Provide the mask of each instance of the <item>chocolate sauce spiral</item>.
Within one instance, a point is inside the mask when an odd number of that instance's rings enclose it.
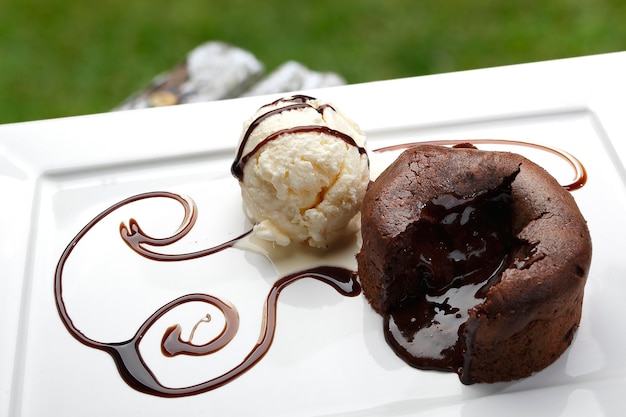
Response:
[[[120,225],[120,234],[128,246],[143,257],[158,261],[180,261],[210,255],[231,247],[249,231],[235,239],[201,251],[183,254],[162,254],[149,250],[145,246],[166,246],[182,239],[193,227],[197,216],[195,203],[177,194],[166,192],[150,192],[130,197],[111,206],[92,219],[70,242],[61,256],[56,268],[54,285],[56,306],[61,319],[70,334],[82,344],[108,353],[113,359],[123,380],[130,386],[139,391],[156,396],[177,397],[193,395],[209,391],[227,384],[247,371],[265,356],[272,343],[277,323],[277,305],[280,292],[286,287],[303,278],[312,278],[327,284],[343,295],[352,297],[360,294],[360,287],[356,279],[356,273],[344,268],[325,266],[305,270],[280,278],[271,288],[265,302],[259,340],[244,359],[236,366],[223,374],[199,384],[185,387],[168,387],[161,384],[144,360],[140,352],[139,343],[151,327],[164,315],[173,309],[190,302],[203,302],[214,306],[224,315],[225,323],[221,332],[206,344],[198,345],[181,339],[181,325],[170,326],[162,337],[161,350],[164,355],[169,357],[183,354],[195,356],[211,354],[225,347],[236,335],[239,325],[239,317],[235,307],[213,295],[196,293],[185,295],[165,304],[149,316],[129,340],[118,342],[101,342],[88,337],[75,325],[67,310],[63,297],[63,270],[68,259],[79,242],[94,226],[117,209],[133,202],[150,198],[168,198],[176,200],[184,207],[185,213],[182,223],[172,236],[165,238],[154,238],[144,233],[134,219],[129,220],[129,226]]]
[[[233,246],[239,240],[250,233],[251,230],[231,240],[210,248],[191,253],[177,254],[164,254],[155,252],[148,249],[147,246],[161,247],[170,245],[182,239],[190,232],[194,225],[197,218],[197,212],[195,204],[190,200],[180,195],[171,193],[158,192],[135,196],[123,201],[117,205],[113,206],[113,210],[131,202],[147,198],[162,197],[172,198],[179,202],[184,208],[184,218],[178,229],[172,236],[164,238],[154,238],[144,232],[139,225],[136,220],[131,218],[127,227],[124,223],[120,223],[120,233],[122,238],[127,244],[132,249],[137,253],[149,259],[160,261],[183,261],[210,255]]]

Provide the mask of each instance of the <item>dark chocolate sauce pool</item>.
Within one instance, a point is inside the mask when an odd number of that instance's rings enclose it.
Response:
[[[240,320],[236,308],[215,296],[199,293],[188,294],[168,302],[149,316],[129,340],[114,342],[102,342],[90,338],[77,328],[68,313],[63,297],[63,273],[65,265],[77,245],[94,226],[119,208],[140,200],[156,198],[171,198],[183,206],[185,214],[180,226],[173,235],[165,238],[154,238],[143,232],[136,220],[130,219],[128,226],[122,223],[119,228],[122,239],[137,254],[155,261],[183,261],[211,255],[231,247],[250,232],[216,246],[192,253],[164,254],[149,249],[169,245],[185,237],[193,227],[197,216],[195,204],[181,195],[168,192],[150,192],[130,197],[111,206],[99,214],[78,232],[61,255],[56,269],[54,285],[56,306],[61,319],[70,334],[83,345],[109,353],[124,381],[138,391],[162,397],[182,397],[207,392],[231,382],[257,364],[269,350],[276,330],[278,297],[282,290],[298,280],[310,278],[326,283],[345,296],[353,297],[361,293],[356,272],[339,267],[323,266],[305,270],[279,278],[267,294],[258,341],[238,365],[223,374],[198,384],[185,387],[167,387],[160,382],[142,358],[139,345],[145,334],[167,312],[188,302],[202,302],[214,306],[224,315],[225,323],[220,333],[209,342],[199,345],[192,343],[193,333],[188,341],[181,339],[181,325],[170,326],[162,337],[161,352],[168,357],[179,355],[208,355],[225,347],[236,335]],[[506,255],[515,243],[489,231],[500,226],[491,222],[481,236],[467,235],[455,238],[463,241],[449,241],[439,248],[430,248],[430,259],[421,259],[417,266],[423,286],[428,289],[429,295],[421,299],[408,299],[384,319],[386,339],[392,348],[410,364],[423,368],[456,371],[458,359],[453,351],[459,336],[444,329],[457,328],[466,322],[469,308],[479,300],[481,293],[495,281],[506,260]],[[484,218],[499,218],[492,213],[501,210],[507,197],[506,189],[494,195],[479,197],[472,201],[461,201],[454,195],[442,196],[428,208],[440,224],[442,235],[450,235],[451,230],[467,224],[483,222]],[[575,181],[563,187],[569,190],[578,189],[585,184],[587,176],[582,164],[568,153],[551,148],[523,142],[500,140],[471,140],[473,144],[496,143],[528,146],[554,153],[568,161],[576,173]],[[244,136],[244,143],[262,119],[277,112],[308,106],[308,96],[296,96],[288,101],[296,103],[270,112],[254,121]],[[328,128],[317,126],[302,126],[279,133],[318,131],[338,137],[365,153],[350,137]],[[231,168],[233,175],[241,180],[244,165],[250,154],[243,154],[243,143]],[[435,258],[448,257],[469,268],[454,270],[442,270]],[[511,261],[522,267],[534,257],[533,248],[525,248],[527,254]],[[430,141],[421,143],[462,146],[466,141]],[[375,150],[381,152],[406,148],[415,144],[402,144]],[[412,242],[418,246],[426,246],[432,239]],[[486,257],[486,253],[496,253],[496,263]],[[278,137],[278,133],[265,139],[264,144]],[[435,342],[431,335],[436,332],[441,333]],[[324,106],[316,110],[323,113]],[[453,249],[459,246],[466,250]]]

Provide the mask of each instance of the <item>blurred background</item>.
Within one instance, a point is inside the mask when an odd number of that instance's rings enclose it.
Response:
[[[364,0],[356,1],[324,0],[310,1],[264,0],[0,0],[0,123],[6,123],[105,112],[119,104],[131,94],[147,85],[154,76],[177,65],[191,49],[206,41],[221,40],[248,50],[264,63],[268,72],[288,60],[298,61],[313,70],[337,72],[350,83],[355,83],[611,52],[626,50],[626,2],[622,0],[455,0]]]

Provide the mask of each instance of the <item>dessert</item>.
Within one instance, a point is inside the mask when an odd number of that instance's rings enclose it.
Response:
[[[232,167],[232,174],[239,180],[245,213],[255,225],[254,232],[256,236],[284,246],[294,242],[305,242],[314,247],[327,247],[344,232],[359,211],[361,202],[369,181],[369,169],[364,136],[358,126],[329,104],[307,96],[298,95],[281,99],[260,108],[245,125],[239,141],[239,149]]]
[[[353,298],[361,292],[354,266],[354,255],[358,249],[358,235],[353,233],[330,251],[305,250],[308,246],[288,245],[291,241],[306,242],[313,247],[325,247],[332,244],[334,239],[357,230],[348,228],[351,224],[358,225],[358,211],[369,180],[369,162],[364,147],[365,138],[357,126],[339,113],[330,105],[306,96],[296,96],[279,100],[262,107],[246,125],[231,172],[240,180],[245,211],[255,223],[254,235],[266,239],[263,246],[249,241],[251,230],[215,246],[190,252],[158,251],[162,247],[172,245],[186,237],[196,223],[198,209],[192,199],[167,191],[146,192],[129,197],[114,204],[97,215],[80,230],[61,255],[55,273],[55,300],[59,315],[68,332],[83,345],[105,352],[112,357],[124,381],[134,389],[152,395],[164,397],[180,397],[199,394],[216,389],[238,378],[257,364],[270,349],[277,326],[278,298],[283,289],[302,279],[313,279],[332,287],[341,295]],[[210,355],[226,347],[236,335],[240,322],[237,307],[224,299],[207,293],[192,293],[180,296],[161,306],[143,322],[132,337],[123,341],[104,342],[90,338],[75,325],[66,306],[63,291],[64,269],[74,250],[98,223],[126,205],[149,199],[169,199],[178,202],[184,210],[184,218],[172,236],[157,238],[145,233],[135,219],[119,224],[120,237],[133,252],[151,260],[161,262],[179,262],[205,257],[235,247],[265,254],[281,274],[268,291],[263,308],[259,337],[246,355],[229,370],[198,383],[176,387],[163,384],[144,359],[140,343],[155,324],[171,311],[189,303],[210,305],[224,323],[222,329],[217,328],[215,337],[204,343],[195,343],[194,332],[200,324],[212,322],[211,314],[204,315],[195,324],[185,340],[182,325],[176,324],[166,328],[161,340],[161,352],[165,357]],[[295,267],[291,261],[306,260]],[[349,261],[342,259],[347,252]]]
[[[542,168],[517,154],[481,151],[471,147],[453,148],[420,144],[405,151],[368,189],[362,207],[362,248],[356,259],[363,292],[373,308],[384,317],[385,337],[396,353],[414,367],[457,372],[463,383],[507,381],[528,376],[554,362],[570,344],[580,321],[584,287],[591,260],[591,242],[586,223],[572,197]]]
[[[55,302],[60,318],[71,336],[84,345],[110,354],[126,384],[139,391],[161,397],[182,397],[211,391],[235,380],[256,365],[269,350],[276,331],[279,293],[302,279],[314,279],[334,288],[341,296],[355,297],[363,291],[374,309],[384,315],[385,337],[397,354],[415,367],[456,371],[464,383],[502,381],[526,376],[554,361],[569,346],[578,325],[584,286],[592,252],[587,227],[571,196],[544,170],[516,154],[479,151],[464,143],[459,150],[423,144],[409,149],[371,184],[364,136],[357,126],[330,105],[302,95],[281,99],[260,108],[245,126],[231,172],[239,180],[245,212],[255,224],[254,229],[211,247],[189,252],[158,250],[184,239],[197,222],[197,208],[193,200],[176,193],[158,190],[128,197],[108,207],[86,224],[66,247],[59,260],[54,279]],[[226,347],[236,335],[240,321],[236,305],[209,293],[190,293],[171,300],[155,310],[128,340],[105,342],[90,338],[76,325],[65,304],[63,279],[65,266],[77,246],[92,228],[121,208],[146,199],[165,199],[177,201],[184,210],[183,222],[171,236],[157,238],[145,233],[134,218],[118,226],[121,238],[136,254],[158,262],[185,261],[209,256],[234,247],[263,254],[273,263],[279,275],[266,295],[258,338],[241,360],[219,375],[189,385],[171,386],[162,383],[144,359],[140,343],[156,323],[173,310],[188,303],[207,304],[214,310],[197,320],[185,340],[181,324],[170,325],[162,335],[160,347],[164,357],[210,355]],[[223,327],[209,341],[194,342],[195,329],[220,314]],[[361,205],[363,246],[357,257],[359,281],[354,263],[360,237],[350,225],[359,226]],[[350,237],[326,252],[306,247],[329,247],[338,236]],[[586,175],[581,175],[573,185],[582,186]],[[379,151],[409,146],[392,145]],[[261,244],[248,238],[264,238]]]

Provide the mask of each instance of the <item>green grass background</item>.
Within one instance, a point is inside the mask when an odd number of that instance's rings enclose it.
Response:
[[[250,50],[271,70],[287,60],[297,60],[315,70],[337,72],[353,83],[479,68],[626,50],[626,2],[622,0],[551,0],[535,1],[513,0],[378,0],[319,0],[315,1],[259,0],[0,0],[0,123],[69,116],[107,111],[150,81],[153,76],[174,66],[195,46],[209,40],[222,40]]]

